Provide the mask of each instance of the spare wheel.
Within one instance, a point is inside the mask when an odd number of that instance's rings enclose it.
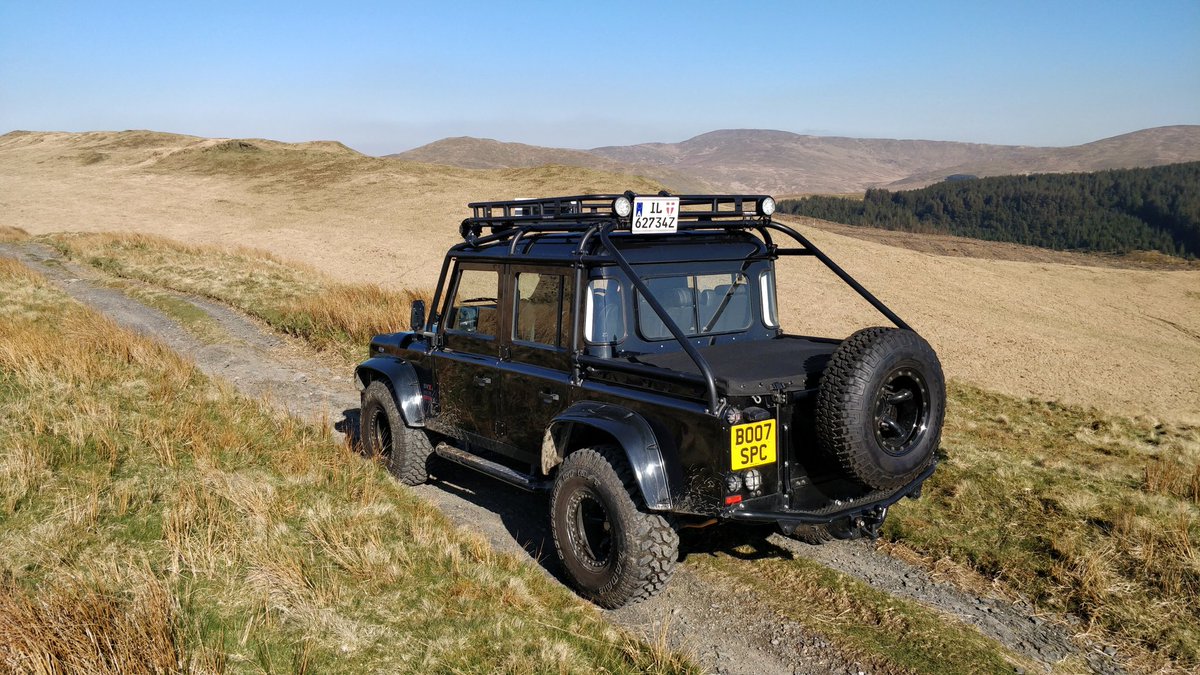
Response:
[[[945,408],[945,390],[944,377],[936,354],[930,345],[913,331],[888,328],[867,328],[854,333],[836,349],[823,375],[816,404],[816,430],[822,448],[858,481],[873,489],[894,489],[911,482],[929,465],[939,444]]]

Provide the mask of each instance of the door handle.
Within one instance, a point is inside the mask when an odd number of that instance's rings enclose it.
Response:
[[[541,399],[543,403],[548,404],[554,403],[560,400],[559,394],[553,392],[547,391],[542,391],[541,394]]]
[[[480,387],[484,387],[490,385],[492,381],[490,377],[482,376],[474,376],[473,381],[474,385]]]

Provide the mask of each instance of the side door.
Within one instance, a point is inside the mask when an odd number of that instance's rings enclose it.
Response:
[[[438,414],[435,429],[473,445],[492,449],[498,440],[494,423],[498,419],[501,384],[499,356],[503,307],[501,300],[501,266],[468,262],[457,265],[440,327],[442,347],[434,360],[434,373],[437,383]]]
[[[507,357],[502,362],[504,396],[501,404],[505,426],[505,440],[517,457],[535,467],[540,464],[540,453],[544,430],[553,418],[569,405],[572,332],[571,317],[574,288],[573,270],[566,268],[512,265],[510,269],[512,330],[506,335]]]

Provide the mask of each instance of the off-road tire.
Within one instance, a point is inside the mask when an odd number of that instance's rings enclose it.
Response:
[[[634,474],[620,448],[608,445],[578,450],[568,455],[558,468],[550,499],[551,532],[557,554],[570,580],[580,595],[605,608],[616,608],[651,597],[665,587],[677,564],[679,545],[678,533],[665,516],[645,511]],[[602,504],[609,525],[609,552],[600,564],[589,564],[586,560],[591,549],[581,541],[583,503],[590,503],[592,509],[598,503]]]
[[[370,383],[363,393],[360,414],[360,441],[364,454],[370,457],[381,457],[390,472],[401,482],[409,486],[423,484],[428,479],[427,466],[433,450],[429,437],[423,429],[410,428],[406,424],[397,406],[390,387],[383,381],[377,380]]]
[[[932,347],[914,331],[878,327],[859,330],[843,342],[834,353],[822,378],[816,404],[816,431],[821,447],[858,481],[873,489],[894,489],[911,482],[930,464],[938,447],[945,410],[945,384],[940,364]],[[900,429],[910,426],[902,420],[900,424],[881,411],[898,395],[904,402],[890,408],[894,416],[914,419],[907,436]],[[909,391],[909,399],[903,399],[903,391]]]

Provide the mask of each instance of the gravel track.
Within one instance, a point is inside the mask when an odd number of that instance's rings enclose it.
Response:
[[[264,398],[280,409],[314,423],[335,425],[339,429],[356,429],[359,399],[350,374],[333,368],[294,344],[273,334],[265,325],[216,302],[185,294],[173,295],[205,311],[220,328],[219,340],[201,339],[162,312],[119,291],[102,272],[63,259],[53,248],[36,244],[0,244],[0,255],[17,258],[74,297],[130,329],[154,337],[194,361],[207,374],[230,383],[246,395]],[[689,653],[709,670],[720,673],[859,673],[871,671],[819,635],[756,602],[751,590],[715,584],[685,559],[665,591],[654,599],[605,613],[612,621],[651,641],[662,642]],[[976,595],[932,578],[927,571],[890,556],[861,541],[812,546],[776,535],[759,544],[777,555],[803,557],[848,574],[896,596],[912,599],[972,626],[1048,671],[1067,657],[1083,657],[1095,672],[1122,672],[1110,651],[1073,641],[1069,627],[1036,614],[1025,605]],[[562,582],[549,533],[545,495],[525,493],[455,465],[437,464],[429,483],[413,488],[459,525],[478,531],[498,550],[532,558],[550,575]],[[691,551],[693,555],[721,555],[721,551]],[[737,561],[750,572],[754,561]]]

